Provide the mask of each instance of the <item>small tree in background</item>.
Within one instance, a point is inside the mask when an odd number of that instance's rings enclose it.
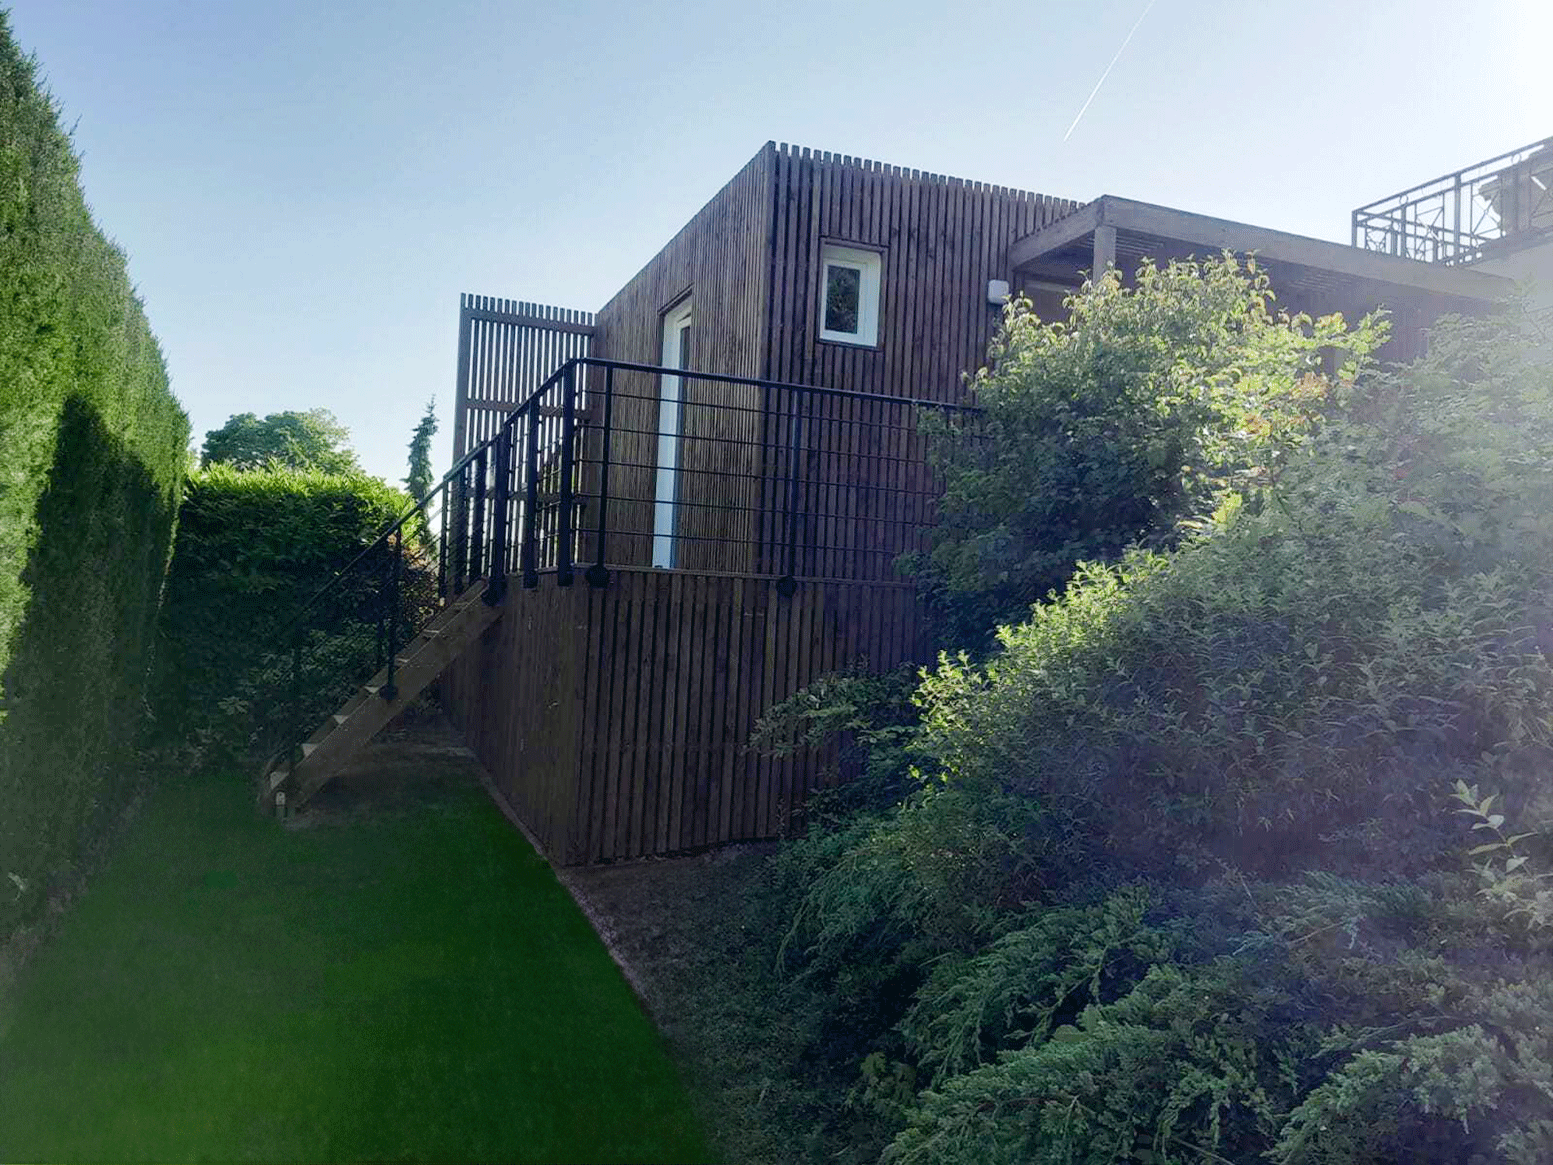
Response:
[[[429,400],[424,413],[413,433],[409,448],[409,472],[404,481],[410,495],[417,501],[423,500],[431,490],[435,482],[431,457],[431,440],[438,430],[438,423],[435,411],[435,396]]]
[[[350,431],[327,409],[273,413],[260,420],[254,413],[235,414],[221,428],[207,432],[201,455],[202,466],[227,465],[239,470],[251,470],[273,465],[299,471],[315,470],[327,473],[348,473],[360,471],[355,453],[345,446]]]
[[[1307,439],[1332,393],[1348,383],[1384,336],[1384,324],[1369,317],[1350,330],[1339,315],[1318,319],[1275,311],[1266,273],[1227,254],[1221,259],[1141,266],[1131,287],[1111,271],[1069,298],[1066,322],[1043,321],[1025,298],[1011,302],[989,349],[988,364],[970,381],[984,412],[976,432],[955,432],[938,423],[932,448],[945,489],[932,547],[903,563],[949,616],[946,630],[964,644],[984,635],[995,622],[1024,618],[1032,604],[1067,582],[1077,561],[1111,558],[1136,541],[1160,541],[1186,519],[1209,513],[1226,492],[1273,481],[1291,452]]]

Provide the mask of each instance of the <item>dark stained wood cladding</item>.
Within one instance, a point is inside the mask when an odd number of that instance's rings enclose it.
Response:
[[[927,658],[919,601],[908,587],[813,582],[786,599],[766,580],[678,571],[617,571],[608,588],[558,587],[548,578],[536,590],[510,590],[502,620],[443,675],[444,703],[510,803],[555,860],[575,864],[681,852],[732,841],[780,836],[813,790],[838,779],[832,756],[801,755],[780,760],[753,755],[743,749],[758,716],[818,676],[865,658],[876,671]]]
[[[1006,256],[1011,243],[1079,207],[1077,202],[784,145],[771,151],[775,196],[772,231],[771,317],[767,375],[773,379],[928,400],[962,400],[960,374],[980,368],[997,314],[985,297],[989,279],[1013,279]],[[855,245],[882,253],[881,295],[877,349],[819,340],[820,249],[823,242]]]
[[[764,357],[769,256],[771,147],[768,143],[597,315],[593,354],[610,359],[661,365],[664,312],[691,295],[693,314],[689,368],[759,378]],[[680,426],[685,438],[678,482],[681,508],[679,568],[706,567],[714,556],[719,569],[743,569],[753,558],[753,514],[721,507],[736,506],[751,510],[759,505],[759,389],[687,380],[684,384]],[[616,372],[614,469],[614,528],[637,532],[612,548],[611,559],[642,565],[650,564],[659,390],[656,376]],[[729,542],[751,547],[743,557],[730,559]]]
[[[961,376],[980,367],[1000,310],[986,299],[990,279],[1013,279],[1006,255],[1012,242],[1078,207],[1070,201],[783,145],[771,151],[774,179],[770,332],[766,373],[773,379],[895,397],[946,402],[965,401]],[[933,487],[914,410],[890,407],[879,402],[822,396],[805,402],[805,491],[799,510],[806,515],[795,574],[823,577],[891,579],[895,557],[918,544],[921,524],[932,522]],[[873,250],[882,255],[877,347],[862,347],[819,340],[822,247],[829,243]],[[780,447],[793,422],[778,408],[767,417],[768,441]]]
[[[587,587],[560,588],[551,576],[537,589],[524,589],[513,578],[500,620],[446,669],[439,681],[442,705],[511,805],[548,853],[564,853],[575,799],[577,742],[580,736],[581,678],[586,665],[584,649]]]

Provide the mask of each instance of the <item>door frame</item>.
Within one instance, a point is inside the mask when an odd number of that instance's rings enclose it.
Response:
[[[683,378],[660,373],[652,558],[652,567],[673,569],[677,564],[677,546],[678,502],[680,494],[680,453],[682,416]],[[688,294],[663,313],[661,363],[663,367],[687,369],[693,338],[693,298]]]

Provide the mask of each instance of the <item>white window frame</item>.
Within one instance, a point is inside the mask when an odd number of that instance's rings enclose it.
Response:
[[[680,449],[682,392],[682,377],[660,374],[652,565],[657,568],[674,568],[677,557],[677,508],[680,491],[679,453]],[[680,349],[681,329],[691,328],[691,344],[694,345],[694,312],[692,299],[687,296],[662,316],[662,367],[684,368],[686,353]]]
[[[882,255],[878,252],[828,243],[821,245],[819,291],[819,336],[820,340],[874,348],[878,343],[878,323],[882,264]],[[825,327],[826,300],[829,281],[829,270],[833,265],[859,271],[859,295],[858,330],[854,333],[831,331]]]

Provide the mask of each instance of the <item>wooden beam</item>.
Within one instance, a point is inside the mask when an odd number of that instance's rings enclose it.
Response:
[[[1096,228],[1104,223],[1102,199],[1097,199],[1013,243],[1009,250],[1009,266],[1015,270],[1022,269],[1041,257],[1090,235]]]
[[[465,308],[464,313],[468,318],[588,336],[595,335],[595,326],[590,323],[578,323],[522,313],[508,313],[475,308]]]
[[[1228,250],[1238,254],[1254,253],[1272,262],[1291,264],[1363,280],[1485,302],[1499,300],[1513,291],[1513,281],[1479,271],[1439,265],[1378,253],[1347,245],[1117,197],[1105,195],[1065,218],[1016,242],[1010,249],[1011,264],[1017,269],[1028,267],[1047,254],[1095,232],[1096,266],[1100,261],[1103,228],[1110,228],[1124,235],[1141,235],[1179,242],[1212,251]]]
[[[1116,264],[1117,244],[1117,230],[1115,226],[1102,224],[1096,227],[1093,237],[1093,264],[1091,270],[1092,276],[1097,277]]]

